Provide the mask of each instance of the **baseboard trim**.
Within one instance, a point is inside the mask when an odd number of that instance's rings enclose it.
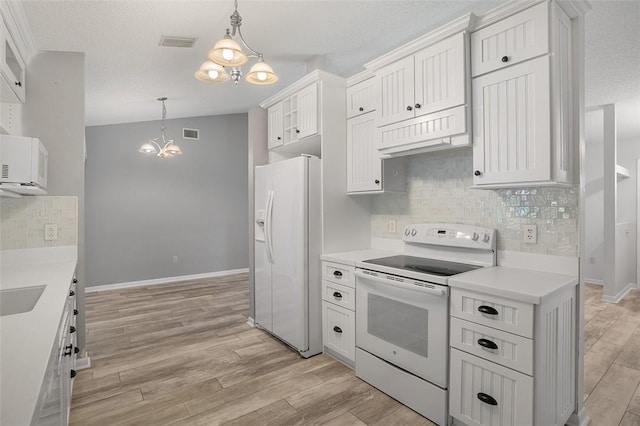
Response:
[[[583,406],[579,412],[580,413],[572,413],[567,422],[566,425],[571,426],[586,426],[590,423],[590,419],[587,414],[586,407]]]
[[[246,322],[249,326],[254,327],[255,327],[255,322],[253,318],[252,317],[248,317],[247,322]]]
[[[597,279],[585,278],[584,282],[588,284],[593,284],[603,286],[604,284],[603,280]]]
[[[603,301],[611,303],[617,303],[621,301],[631,290],[636,289],[636,284],[634,283],[629,283],[624,289],[620,291],[617,295],[613,296],[609,296],[603,295],[601,299]]]
[[[87,354],[86,356],[77,359],[76,362],[76,370],[82,370],[91,368],[91,362],[90,358]]]
[[[248,272],[248,268],[238,269],[188,275],[169,277],[154,279],[119,283],[95,286],[89,286],[85,287],[85,293],[90,293],[109,290],[121,289],[139,287],[171,283],[183,281],[212,278],[238,274]]]

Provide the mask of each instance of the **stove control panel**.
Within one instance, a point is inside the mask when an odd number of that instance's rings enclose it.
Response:
[[[461,247],[489,250],[495,250],[496,246],[496,229],[462,224],[424,223],[422,224],[414,224],[405,226],[403,236],[403,242],[408,243],[427,244],[444,246]]]

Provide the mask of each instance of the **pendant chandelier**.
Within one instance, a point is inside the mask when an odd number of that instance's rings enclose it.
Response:
[[[181,149],[176,145],[172,139],[167,139],[165,133],[166,128],[165,124],[166,114],[166,108],[165,101],[168,99],[165,97],[161,97],[156,100],[163,102],[162,103],[161,136],[153,139],[149,139],[140,147],[139,152],[147,154],[154,154],[162,159],[169,158],[182,154]]]
[[[223,82],[231,80],[236,84],[244,76],[240,67],[246,63],[249,57],[258,59],[244,78],[247,82],[258,85],[267,85],[275,83],[278,79],[272,68],[264,61],[263,54],[249,47],[242,35],[240,27],[243,19],[238,12],[237,7],[238,1],[234,0],[235,9],[230,18],[231,30],[227,27],[225,36],[215,44],[208,54],[208,60],[204,62],[195,75],[198,80],[211,83],[216,82]],[[237,35],[243,46],[249,51],[248,55],[244,53],[241,47],[232,37]]]

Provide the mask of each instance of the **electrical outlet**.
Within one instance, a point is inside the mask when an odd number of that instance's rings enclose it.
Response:
[[[173,256],[173,259],[172,260],[174,264],[177,263],[178,263],[178,256]]]
[[[50,241],[57,240],[58,236],[58,229],[57,224],[45,224],[44,227],[44,240],[46,241]]]
[[[396,231],[396,227],[397,223],[395,219],[390,219],[388,222],[388,232],[393,233],[397,232]]]
[[[524,225],[522,226],[523,236],[523,241],[526,243],[537,243],[537,226],[535,225]]]

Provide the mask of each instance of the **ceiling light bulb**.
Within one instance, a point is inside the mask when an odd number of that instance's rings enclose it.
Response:
[[[261,81],[265,81],[267,78],[267,73],[265,72],[258,72],[256,75],[257,79]]]
[[[223,58],[228,61],[232,60],[234,56],[234,52],[232,50],[228,49],[223,49],[222,54]]]
[[[212,69],[208,71],[208,76],[212,79],[217,79],[219,75],[219,74],[218,70]]]

